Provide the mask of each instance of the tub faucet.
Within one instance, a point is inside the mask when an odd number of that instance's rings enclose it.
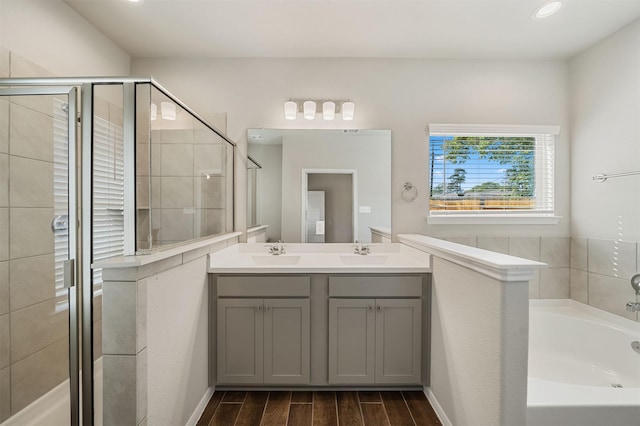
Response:
[[[626,305],[626,310],[630,312],[636,312],[640,311],[640,303],[638,302],[628,302]]]
[[[370,247],[362,244],[362,243],[357,240],[355,241],[356,245],[354,250],[354,254],[362,255],[366,255],[370,253]]]
[[[282,240],[279,240],[275,245],[269,246],[269,253],[273,255],[278,255],[285,254],[285,249],[284,244]]]

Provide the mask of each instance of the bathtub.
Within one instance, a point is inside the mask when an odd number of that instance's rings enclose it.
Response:
[[[562,426],[640,426],[640,354],[631,347],[631,341],[640,341],[640,323],[625,319],[571,300],[531,300],[530,305],[527,426],[557,425]]]
[[[69,426],[71,421],[70,418],[70,397],[69,380],[67,379],[16,414],[0,424],[0,426]],[[102,356],[94,362],[94,410],[95,426],[102,426],[102,382],[103,378],[102,367]]]

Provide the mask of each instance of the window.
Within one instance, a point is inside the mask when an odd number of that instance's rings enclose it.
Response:
[[[554,214],[554,139],[559,130],[557,126],[433,125],[429,125],[430,183],[429,223],[505,223],[510,221],[520,223],[555,223],[558,219]]]

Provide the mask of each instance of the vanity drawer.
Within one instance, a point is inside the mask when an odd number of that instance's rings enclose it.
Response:
[[[217,297],[309,297],[310,295],[310,276],[217,276]]]
[[[386,298],[407,297],[422,297],[422,276],[329,276],[329,297],[382,297]]]

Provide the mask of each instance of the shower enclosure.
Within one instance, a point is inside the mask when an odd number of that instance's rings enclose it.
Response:
[[[101,424],[101,343],[102,283],[101,270],[91,268],[92,263],[115,256],[144,254],[186,241],[233,231],[233,186],[234,144],[151,78],[50,78],[46,79],[0,79],[0,391],[0,424]]]

